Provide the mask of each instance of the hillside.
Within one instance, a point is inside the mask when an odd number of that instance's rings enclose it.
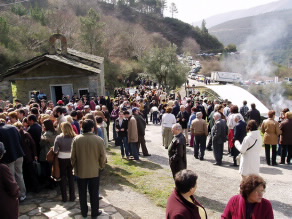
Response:
[[[81,51],[103,56],[108,60],[119,65],[119,62],[128,63],[134,60],[140,60],[151,48],[158,47],[162,47],[171,44],[175,44],[178,48],[178,52],[184,52],[185,42],[187,40],[200,49],[204,51],[221,51],[224,47],[216,38],[201,30],[179,20],[170,18],[163,18],[163,6],[158,4],[161,0],[155,0],[151,3],[143,1],[136,1],[135,5],[128,5],[120,1],[116,4],[107,2],[116,2],[118,1],[89,0],[85,1],[81,0],[32,0],[16,4],[11,0],[0,0],[1,7],[0,14],[0,71],[2,72],[14,64],[28,59],[45,52],[48,48],[47,41],[50,35],[59,31],[67,37],[69,47],[74,48]],[[139,72],[142,69],[134,63],[129,68]],[[128,68],[117,66],[116,65],[114,69],[120,69],[124,70]],[[91,8],[93,10],[91,15],[88,14]]]
[[[210,28],[219,24],[236,19],[247,17],[260,15],[265,13],[278,11],[290,9],[292,8],[292,1],[290,0],[281,0],[273,2],[267,4],[247,9],[234,11],[217,15],[210,17],[205,19],[208,28]],[[197,21],[193,23],[194,26],[198,26],[200,25],[202,21]]]
[[[209,32],[214,35],[225,45],[227,45],[231,43],[236,45],[243,50],[246,49],[246,44],[250,44],[253,39],[254,49],[265,50],[265,53],[273,57],[273,60],[279,63],[285,62],[289,57],[291,53],[292,47],[292,9],[288,10],[285,10],[267,13],[261,15],[232,20],[215,26],[209,29]],[[261,42],[256,42],[258,40]]]

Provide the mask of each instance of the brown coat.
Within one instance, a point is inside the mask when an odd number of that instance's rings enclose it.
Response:
[[[280,129],[282,132],[282,133],[280,137],[280,144],[285,145],[292,145],[292,131],[291,133],[292,127],[292,118],[290,119],[286,119],[280,123]]]
[[[93,178],[99,176],[99,171],[105,167],[106,161],[106,154],[105,149],[104,142],[102,138],[92,133],[85,133],[77,136],[73,139],[72,144],[71,162],[74,169],[74,175],[83,178]]]
[[[1,218],[6,219],[16,219],[18,218],[19,208],[18,209],[19,204],[18,200],[19,192],[19,188],[17,184],[8,167],[4,164],[0,164],[0,212]]]
[[[278,143],[278,138],[279,136],[282,132],[279,127],[279,123],[273,119],[269,119],[271,118],[264,120],[261,126],[261,130],[263,134],[264,132],[264,141],[263,139],[264,144],[277,145]]]
[[[128,121],[128,142],[130,143],[134,143],[138,142],[138,132],[137,123],[136,119],[132,116],[131,116]]]
[[[208,129],[206,121],[203,119],[196,119],[192,121],[191,129],[191,133],[195,135],[196,136],[204,136],[202,135],[208,136]]]

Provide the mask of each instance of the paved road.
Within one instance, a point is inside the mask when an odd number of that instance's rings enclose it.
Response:
[[[187,147],[187,156],[188,168],[196,172],[199,176],[197,193],[196,194],[201,203],[208,208],[208,212],[216,212],[212,218],[219,218],[230,197],[239,193],[239,186],[241,178],[238,172],[238,167],[230,167],[229,164],[232,164],[232,158],[227,155],[223,157],[223,166],[213,166],[214,160],[213,153],[208,151],[206,153],[204,162],[193,158],[193,148]],[[292,218],[292,170],[292,165],[267,166],[265,163],[264,152],[264,147],[261,152],[261,161],[260,174],[267,182],[266,194],[263,196],[272,202],[275,214],[275,218],[283,219],[288,218]],[[149,125],[146,129],[146,136],[147,146],[152,156],[147,159],[159,164],[170,171],[168,163],[168,158],[167,151],[162,147],[161,126],[157,125]],[[277,157],[279,163],[280,157]],[[224,149],[227,149],[226,144]]]

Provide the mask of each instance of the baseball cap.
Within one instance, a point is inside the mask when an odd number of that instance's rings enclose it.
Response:
[[[139,108],[135,107],[132,109],[132,113],[137,112],[135,111],[139,111]]]

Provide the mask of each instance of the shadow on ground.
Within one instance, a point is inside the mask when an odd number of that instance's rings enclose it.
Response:
[[[169,165],[169,161],[167,157],[166,159],[166,157],[155,154],[152,154],[151,157],[148,158],[150,159],[154,162],[155,161],[156,163],[160,164],[159,166],[162,168],[160,169],[164,168],[160,166],[161,165]]]
[[[202,203],[203,206],[211,210],[219,212],[223,212],[225,208],[226,204],[225,204],[221,202],[219,202],[215,200],[213,200],[203,196],[198,196],[197,198],[200,203]]]
[[[260,167],[260,173],[274,175],[281,175],[283,174],[282,171],[277,168],[269,167]]]
[[[125,211],[122,209],[115,206],[114,206],[123,217],[127,219],[129,218],[130,219],[130,218],[133,219],[140,219],[142,218],[135,213],[131,211]]]
[[[290,204],[285,203],[277,201],[278,200],[270,200],[272,203],[273,209],[276,211],[280,212],[286,216],[290,218],[291,218],[292,212],[292,205]]]

